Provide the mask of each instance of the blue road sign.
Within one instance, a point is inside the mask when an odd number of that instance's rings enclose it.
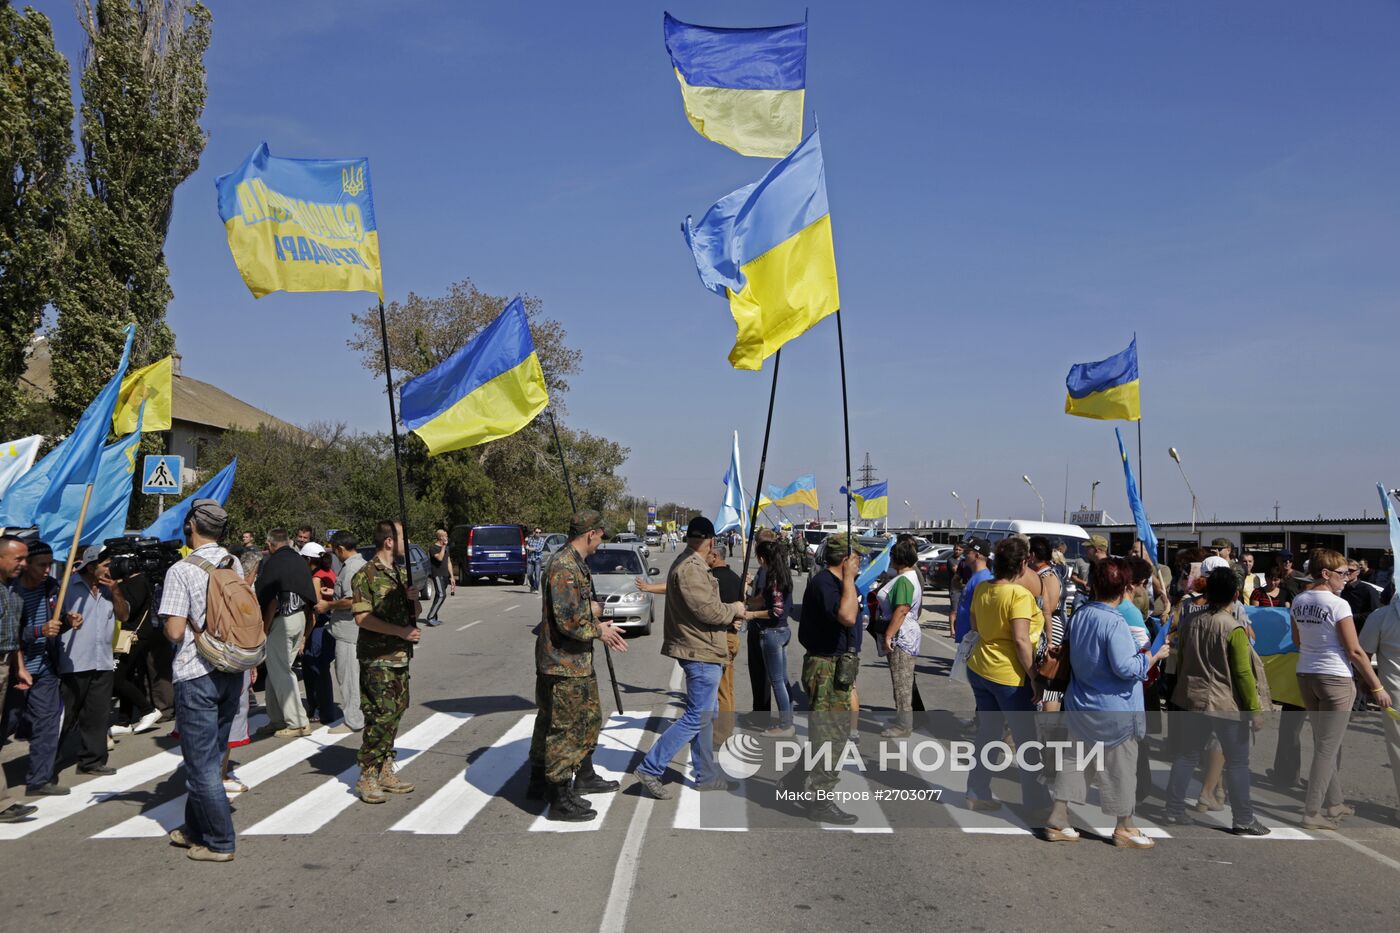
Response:
[[[142,492],[148,494],[179,495],[181,491],[181,480],[183,457],[176,455],[148,455],[143,458]]]

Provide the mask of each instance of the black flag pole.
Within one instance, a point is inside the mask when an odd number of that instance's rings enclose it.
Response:
[[[413,586],[412,562],[409,551],[407,512],[401,458],[401,446],[390,364],[390,356],[385,308],[381,297],[378,307],[390,418],[391,430],[401,525],[403,538],[402,543],[408,585]]]
[[[746,581],[755,537],[755,528],[759,511],[758,503],[761,496],[771,429],[781,356],[781,347],[774,354],[774,365],[767,416],[753,503],[750,513],[750,520],[740,578]]]
[[[560,461],[567,493],[572,513],[577,513],[577,508],[569,473],[561,444],[556,420],[552,408],[548,410],[553,435]],[[623,713],[623,706],[616,678],[614,663],[608,645],[604,643],[605,656],[616,707],[619,714]]]
[[[839,307],[835,313],[838,335],[838,347],[841,379],[845,453],[845,482],[847,529],[847,556],[853,551],[852,530],[852,512],[851,465],[846,370],[844,355],[844,344],[841,313]]]

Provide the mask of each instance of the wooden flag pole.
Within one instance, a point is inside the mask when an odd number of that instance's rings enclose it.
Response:
[[[846,369],[844,357],[844,344],[841,313],[839,307],[835,312],[838,335],[838,345],[842,392],[842,403],[845,447],[845,478],[848,556],[852,552],[853,546],[852,510],[851,465],[848,404],[847,402]]]
[[[781,347],[774,354],[774,365],[767,416],[755,491],[741,571],[740,579],[746,581],[755,537],[755,526],[759,512],[758,503],[762,494],[766,460],[769,444],[781,356]]]
[[[401,524],[403,538],[402,543],[408,587],[413,585],[412,563],[410,559],[407,514],[401,458],[401,447],[396,407],[394,399],[385,308],[381,297],[378,307],[389,410]]]
[[[63,608],[70,580],[73,567],[78,555],[83,527],[94,485],[90,483],[86,486],[83,499],[77,519],[72,543],[61,580],[60,589],[58,593],[54,618],[63,619]]]
[[[567,493],[572,513],[578,512],[566,461],[563,452],[557,427],[557,423],[552,408],[548,410],[552,431],[560,461]],[[614,664],[609,647],[604,643],[605,658],[617,710],[620,715],[623,711],[623,705],[617,683]]]

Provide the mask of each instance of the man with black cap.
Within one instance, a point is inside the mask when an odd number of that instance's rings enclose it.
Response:
[[[195,645],[195,634],[205,627],[210,567],[233,569],[241,578],[243,566],[218,543],[228,524],[228,515],[215,499],[197,499],[192,503],[182,530],[192,553],[167,570],[159,610],[166,637],[174,644],[173,677],[175,689],[176,722],[186,776],[187,796],[184,825],[168,834],[172,845],[186,849],[189,859],[211,862],[231,862],[234,858],[235,836],[221,770],[230,732],[244,686],[244,673],[218,670],[201,656]]]
[[[593,657],[595,639],[620,652],[628,650],[620,630],[613,623],[601,621],[602,609],[596,598],[587,561],[606,537],[601,513],[586,509],[571,516],[568,543],[553,554],[543,574],[541,619],[535,648],[537,713],[529,756],[531,767],[528,797],[548,799],[548,820],[578,822],[595,819],[596,812],[580,794],[616,792],[620,784],[597,775],[591,760],[603,721]]]
[[[108,775],[116,773],[107,763],[107,742],[114,683],[115,662],[112,648],[116,628],[129,617],[129,606],[121,588],[115,585],[109,573],[110,560],[97,545],[90,545],[83,550],[73,567],[79,577],[71,581],[64,599],[64,613],[80,616],[82,623],[59,636],[58,660],[65,717],[64,735],[76,728],[80,739],[78,773],[92,775]]]
[[[729,789],[729,781],[716,769],[712,743],[712,727],[721,676],[730,658],[728,634],[740,630],[746,611],[743,600],[727,603],[721,599],[719,582],[711,572],[708,557],[714,546],[715,528],[710,520],[700,515],[689,522],[686,535],[687,549],[673,562],[667,577],[662,654],[678,661],[685,676],[685,711],[658,739],[634,773],[644,794],[661,800],[671,796],[661,779],[671,760],[689,743],[696,785],[700,790]]]

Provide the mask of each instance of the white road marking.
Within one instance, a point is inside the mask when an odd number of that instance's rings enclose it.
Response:
[[[598,747],[594,757],[594,765],[600,776],[621,782],[625,780],[631,760],[640,752],[639,745],[646,734],[650,713],[645,711],[613,715],[609,718],[600,734]],[[569,832],[596,831],[600,828],[613,803],[620,794],[620,790],[614,793],[585,795],[598,814],[592,821],[574,823],[549,821],[543,813],[530,827],[531,832]]]
[[[303,761],[322,749],[334,745],[349,734],[330,734],[328,725],[307,736],[298,738],[251,762],[239,766],[235,774],[251,789]],[[188,795],[181,794],[98,834],[91,838],[128,838],[159,837],[184,823],[184,812]]]
[[[437,790],[434,794],[391,827],[391,831],[438,835],[459,833],[498,794],[509,780],[526,762],[536,715],[530,714],[523,717],[461,772],[457,778]]]
[[[603,917],[599,927],[600,933],[624,933],[640,861],[640,854],[655,801],[652,797],[642,796],[636,806],[614,869],[613,879]]]
[[[693,763],[688,763],[684,769],[685,782],[681,785],[672,826],[678,829],[724,832],[744,832],[749,829],[747,818],[747,804],[743,781],[735,791],[698,791],[694,785],[695,773]]]
[[[358,766],[352,766],[243,832],[248,835],[303,835],[315,832],[358,801],[352,790],[360,772]],[[400,771],[421,754],[472,718],[472,714],[464,712],[437,712],[397,739],[396,748],[398,752],[396,767]]]
[[[173,772],[182,762],[181,750],[177,746],[118,769],[116,774],[98,777],[72,787],[68,796],[38,798],[33,804],[37,809],[32,819],[22,823],[0,824],[0,840],[21,838],[104,801]],[[250,720],[250,729],[255,729],[267,722],[267,715],[259,713]]]
[[[515,604],[505,608],[503,611],[506,612],[514,611],[515,609],[519,608],[519,604]]]
[[[456,631],[460,632],[470,628],[480,623],[483,620],[476,620],[466,624],[456,629]]]
[[[1345,836],[1338,832],[1330,831],[1324,831],[1329,834],[1319,837],[1339,842],[1371,858],[1379,863],[1400,872],[1400,862]]]

